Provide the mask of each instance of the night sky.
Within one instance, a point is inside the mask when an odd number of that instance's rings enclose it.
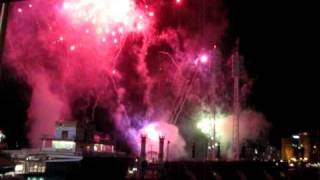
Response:
[[[315,63],[320,58],[311,55],[316,52],[313,42],[315,38],[315,31],[314,27],[316,22],[314,17],[308,14],[306,10],[298,4],[286,3],[280,3],[274,0],[262,1],[247,1],[225,0],[225,4],[228,14],[229,26],[226,33],[227,34],[223,39],[222,50],[229,51],[233,45],[238,36],[240,40],[240,52],[245,58],[245,65],[250,75],[254,80],[252,92],[248,99],[248,105],[257,111],[263,113],[268,121],[273,125],[270,134],[270,140],[273,144],[278,146],[280,142],[280,138],[296,132],[318,129],[317,104],[317,83],[319,82]],[[4,67],[2,71],[1,82],[1,112],[0,129],[4,130],[7,136],[10,147],[14,147],[18,141],[19,146],[27,145],[25,120],[27,119],[27,111],[30,95],[30,88],[24,83],[19,80],[8,68]]]
[[[311,55],[315,53],[313,40],[315,35],[314,30],[315,23],[314,19],[301,4],[287,3],[280,3],[276,1],[261,1],[257,2],[247,1],[228,1],[227,4],[230,4],[231,20],[235,33],[239,33],[241,41],[241,51],[246,59],[246,66],[252,77],[256,80],[254,85],[252,94],[249,99],[250,103],[256,110],[264,113],[266,117],[272,124],[271,138],[274,143],[279,144],[279,137],[306,130],[311,130],[318,129],[317,124],[316,111],[316,82],[318,81],[316,73],[316,57]]]

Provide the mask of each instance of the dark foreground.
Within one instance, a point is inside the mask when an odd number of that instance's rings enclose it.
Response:
[[[316,168],[292,167],[288,168],[284,163],[276,165],[274,162],[219,162],[197,161],[190,161],[168,162],[161,164],[163,165],[147,164],[144,177],[140,176],[139,174],[128,176],[128,168],[134,166],[134,160],[127,158],[96,158],[86,158],[79,164],[73,164],[63,168],[57,168],[51,167],[51,170],[45,175],[24,177],[24,179],[33,180],[60,180],[64,179],[68,180],[89,179],[105,180],[140,179],[180,180],[243,180],[291,180],[320,180],[320,169]]]

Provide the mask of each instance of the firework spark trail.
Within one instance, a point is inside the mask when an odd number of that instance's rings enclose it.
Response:
[[[178,119],[182,111],[187,98],[187,96],[191,91],[192,86],[193,82],[197,75],[198,71],[198,67],[195,67],[194,72],[192,74],[190,79],[188,80],[186,80],[186,84],[184,88],[183,89],[184,91],[182,92],[176,107],[177,107],[174,112],[173,110],[173,115],[172,120],[171,120],[173,124],[177,124]]]

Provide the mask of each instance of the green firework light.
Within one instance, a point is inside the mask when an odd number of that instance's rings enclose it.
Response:
[[[220,139],[224,134],[224,127],[226,124],[227,119],[228,121],[228,115],[221,112],[220,111],[215,113],[215,114],[210,112],[202,111],[198,114],[197,118],[198,122],[197,121],[196,127],[205,135],[209,138],[213,139],[214,137],[214,132],[215,134],[215,138]]]

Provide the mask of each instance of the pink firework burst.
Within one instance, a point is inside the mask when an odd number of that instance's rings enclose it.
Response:
[[[120,34],[126,31],[126,32],[141,31],[141,24],[147,24],[148,19],[154,15],[150,16],[150,12],[145,12],[142,10],[137,8],[134,1],[130,0],[69,0],[65,0],[62,5],[62,12],[67,15],[67,17],[71,19],[74,24],[81,25],[85,24],[94,26],[96,34],[108,33],[111,29],[119,32]]]

